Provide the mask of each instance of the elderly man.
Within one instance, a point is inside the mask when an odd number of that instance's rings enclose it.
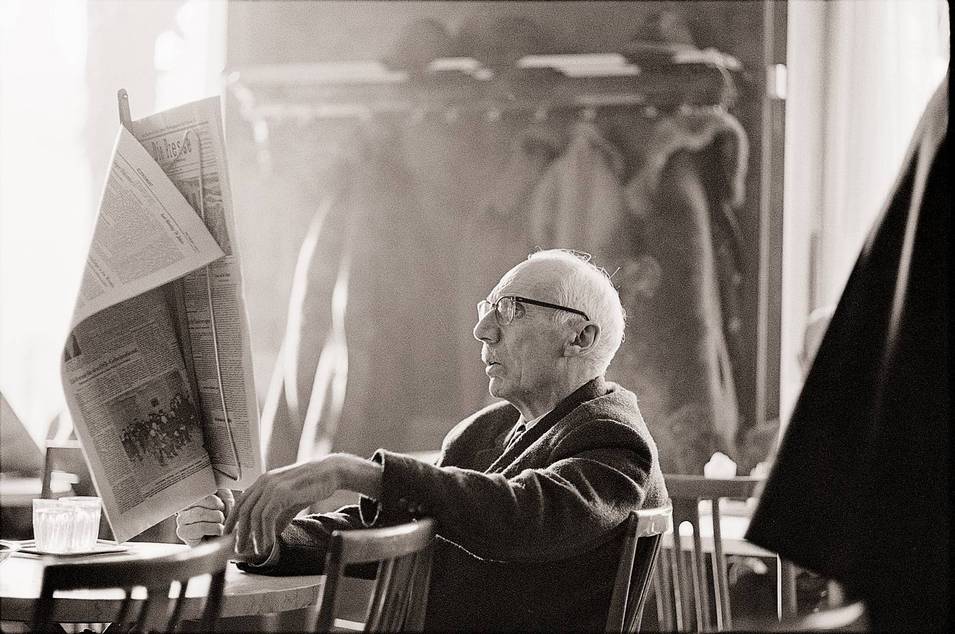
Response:
[[[321,568],[328,535],[335,529],[385,525],[427,515],[436,519],[437,533],[426,624],[429,629],[503,630],[603,629],[622,543],[623,524],[631,510],[663,504],[667,497],[653,441],[641,417],[634,394],[602,378],[623,337],[624,315],[617,294],[605,272],[570,251],[550,250],[535,253],[508,272],[478,308],[478,322],[472,334],[480,341],[491,395],[503,399],[460,422],[446,435],[437,466],[381,449],[368,460],[344,453],[276,469],[261,476],[226,514],[227,502],[213,496],[179,514],[178,535],[187,542],[234,529],[239,553],[249,561],[245,569],[270,574],[313,574]],[[292,519],[299,511],[341,489],[361,493],[361,503],[332,513]]]

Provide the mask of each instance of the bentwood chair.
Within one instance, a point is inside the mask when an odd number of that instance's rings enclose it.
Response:
[[[672,507],[668,504],[662,507],[632,511],[628,519],[623,549],[619,563],[605,631],[634,633],[639,631],[642,619],[643,607],[648,593],[652,574],[660,548],[662,535],[672,527]]]
[[[422,631],[429,587],[434,530],[433,519],[425,518],[416,521],[391,527],[334,531],[331,536],[325,563],[325,580],[314,621],[313,631],[326,632],[335,627],[345,629],[361,629],[367,632]],[[363,625],[335,618],[341,583],[347,566],[354,564],[369,564],[377,562],[378,567],[365,620]]]
[[[48,441],[46,447],[41,493],[41,498],[48,499],[54,497],[53,486],[53,472],[61,472],[73,475],[73,488],[76,495],[96,495],[82,452],[81,447],[77,439],[57,442]]]
[[[665,474],[665,481],[673,506],[672,548],[665,548],[662,565],[657,566],[654,579],[657,600],[656,605],[661,631],[721,631],[733,629],[733,620],[730,602],[728,564],[721,529],[721,500],[745,500],[753,496],[762,479],[757,477],[740,477],[721,479],[690,475]],[[778,582],[778,598],[777,613],[782,618],[796,613],[795,574],[792,564],[777,558]],[[686,521],[692,526],[691,548],[685,547],[678,527]],[[748,555],[758,557],[775,555],[745,542]],[[712,511],[701,516],[700,502],[707,502]],[[701,531],[701,517],[709,519],[709,531]]]
[[[233,535],[228,535],[202,543],[196,547],[169,555],[133,559],[125,558],[108,560],[56,563],[45,566],[40,597],[34,609],[31,630],[37,631],[50,625],[55,613],[54,592],[70,590],[103,589],[123,589],[124,598],[117,613],[110,616],[109,621],[118,625],[121,631],[142,632],[170,632],[176,629],[182,618],[182,602],[191,579],[205,575],[211,575],[208,592],[205,597],[199,627],[202,632],[212,632],[221,611],[226,567],[233,552]]]

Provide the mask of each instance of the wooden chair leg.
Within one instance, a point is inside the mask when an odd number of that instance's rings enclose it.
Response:
[[[721,523],[719,500],[713,500],[712,505],[712,511],[713,551],[711,555],[715,611],[716,615],[716,626],[719,631],[733,629],[733,622],[731,609],[727,566],[727,562],[722,546]]]
[[[711,630],[709,593],[705,562],[706,554],[702,545],[698,506],[693,504],[692,508],[691,523],[693,530],[692,541],[693,545],[692,558],[692,570],[694,594],[694,604],[696,619],[696,626],[699,631]]]
[[[798,611],[798,606],[796,586],[796,568],[794,564],[777,556],[777,614],[780,620],[795,617]]]
[[[674,590],[669,581],[673,565],[671,549],[662,549],[657,564],[654,569],[654,586],[658,624],[660,631],[674,631],[676,627],[673,613],[674,607]]]
[[[690,624],[694,619],[692,606],[695,602],[695,597],[688,596],[693,586],[691,579],[691,570],[685,558],[686,554],[683,550],[680,543],[680,539],[675,529],[674,534],[674,558],[675,564],[672,577],[676,606],[675,612],[676,616],[676,631],[690,631]]]
[[[706,631],[710,630],[709,613],[708,588],[705,571],[704,553],[691,550],[689,571],[692,580],[693,596],[693,613],[695,621],[694,631]]]

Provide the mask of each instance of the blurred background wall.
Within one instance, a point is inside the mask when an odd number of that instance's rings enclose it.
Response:
[[[529,174],[537,176],[592,124],[606,143],[572,146],[602,152],[616,178],[628,181],[662,137],[644,135],[662,121],[691,121],[641,107],[504,112],[481,106],[468,112],[430,111],[391,117],[315,117],[313,105],[335,100],[302,82],[304,63],[382,60],[411,67],[438,55],[471,53],[493,64],[530,51],[589,53],[618,51],[647,38],[717,49],[741,62],[733,78],[739,94],[727,112],[739,123],[748,144],[741,202],[733,207],[740,233],[739,304],[723,322],[724,343],[731,351],[736,413],[730,437],[703,435],[695,453],[682,451],[679,437],[666,440],[669,454],[695,471],[699,455],[721,446],[746,466],[771,442],[802,381],[797,360],[809,314],[837,298],[854,255],[890,185],[917,116],[948,63],[948,6],[944,1],[736,2],[228,2],[213,0],[6,0],[0,8],[0,390],[37,440],[70,431],[50,424],[63,411],[59,358],[116,129],[115,90],[129,90],[134,118],[216,93],[223,96],[260,399],[266,406],[287,324],[294,271],[307,231],[324,208],[343,231],[345,218],[362,218],[367,239],[354,240],[354,262],[374,261],[374,268],[354,268],[351,308],[371,317],[348,322],[376,326],[352,333],[351,375],[375,387],[350,409],[375,415],[341,430],[332,446],[364,453],[380,445],[402,450],[434,448],[448,426],[488,399],[477,343],[469,338],[475,304],[508,267],[538,245],[548,222],[527,225],[527,214],[486,214]],[[639,284],[622,284],[622,291],[652,288],[655,269],[615,261],[623,251],[599,245],[593,251],[620,283],[636,272]],[[720,174],[729,144],[714,143],[679,164],[700,174]],[[638,354],[628,356],[629,370],[612,377],[645,392],[644,408],[654,412]],[[247,80],[257,73],[293,79],[258,95]],[[268,116],[249,116],[249,96],[278,105]],[[381,244],[416,245],[411,263]],[[661,345],[640,329],[627,333],[631,344]],[[324,250],[343,245],[331,229],[320,232]],[[324,251],[318,250],[305,269],[320,275]],[[368,211],[388,206],[397,211],[374,223]],[[652,324],[637,302],[631,325]],[[297,376],[294,393],[310,390],[312,376]],[[629,232],[668,225],[643,222],[623,225]],[[376,275],[376,270],[418,272],[410,276]],[[788,61],[788,76],[766,68]],[[393,302],[398,292],[410,292],[410,302]],[[320,327],[300,330],[314,336],[328,334]],[[659,384],[679,386],[679,374]],[[286,438],[294,458],[297,437]],[[703,181],[703,193],[720,189]],[[334,281],[342,269],[327,269]],[[305,452],[324,448],[306,443]]]
[[[502,170],[512,156],[514,140],[538,122],[530,109],[489,121],[486,110],[462,114],[429,111],[425,116],[373,117],[372,121],[314,116],[300,106],[322,102],[322,95],[302,100],[303,86],[290,79],[286,86],[273,87],[272,104],[283,102],[273,94],[286,90],[286,112],[251,118],[233,88],[226,104],[230,150],[245,259],[258,386],[268,385],[286,328],[286,305],[299,246],[322,201],[341,184],[335,167],[372,126],[386,127],[395,154],[384,160],[399,164],[413,184],[413,201],[396,202],[392,210],[425,227],[417,233],[427,248],[420,276],[410,288],[421,325],[403,342],[374,339],[379,365],[391,344],[406,347],[398,356],[414,360],[407,368],[397,359],[385,375],[414,373],[409,385],[393,385],[382,406],[346,400],[345,410],[369,412],[361,423],[341,421],[334,447],[364,453],[382,445],[407,450],[434,448],[453,423],[489,400],[476,342],[470,338],[475,303],[487,294],[500,275],[536,247],[571,246],[593,253],[611,273],[641,259],[637,240],[610,249],[594,245],[543,243],[519,217],[486,213],[488,194],[503,187]],[[251,68],[269,65],[276,74],[297,64],[351,60],[384,60],[400,63],[458,54],[508,63],[531,53],[597,53],[623,51],[636,40],[677,38],[703,49],[712,47],[738,58],[744,70],[738,77],[739,96],[732,110],[752,151],[741,156],[744,179],[738,208],[732,210],[740,232],[735,273],[722,272],[737,305],[724,318],[726,344],[732,349],[732,362],[722,370],[731,374],[732,405],[699,405],[665,395],[646,394],[645,409],[664,437],[671,470],[698,469],[718,449],[734,453],[749,429],[775,416],[778,393],[778,309],[773,308],[760,272],[777,280],[772,286],[778,300],[779,263],[769,264],[780,243],[780,224],[761,210],[767,186],[763,166],[768,153],[782,154],[781,128],[774,139],[764,131],[766,16],[762,3],[498,2],[438,2],[416,3],[338,2],[306,3],[256,2],[230,4],[227,63],[241,82]],[[614,128],[637,149],[621,149],[627,164],[621,186],[648,155],[654,121],[645,117],[641,108],[608,108],[597,111],[598,124]],[[653,377],[634,377],[641,360],[632,358],[610,376],[641,391],[667,391],[659,383],[685,384],[685,391],[706,390],[696,378],[667,362]],[[580,108],[546,113],[558,138],[582,120]],[[386,389],[374,369],[355,366],[362,360],[350,354],[350,374],[376,389]],[[632,345],[666,335],[637,330],[655,325],[652,319],[636,319],[626,334]],[[691,152],[703,173],[722,172],[718,152]],[[725,434],[712,421],[712,407],[732,408]],[[704,309],[692,303],[670,306],[673,322],[686,325],[680,314]],[[369,233],[363,247],[376,254],[394,246],[368,244],[376,239]],[[602,211],[581,209],[577,224],[600,221],[587,215]],[[614,278],[626,293],[628,285],[626,269]],[[309,376],[299,377],[302,400],[309,389]],[[684,354],[706,354],[693,340]],[[697,267],[690,252],[682,265]],[[309,347],[317,349],[324,339],[320,335]],[[655,27],[662,13],[670,22]],[[656,402],[669,399],[675,402],[658,408]],[[419,218],[406,216],[409,204]],[[672,417],[668,432],[662,418]],[[680,336],[669,343],[680,348]]]

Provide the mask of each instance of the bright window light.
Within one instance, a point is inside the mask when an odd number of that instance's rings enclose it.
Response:
[[[0,389],[38,443],[44,441],[50,424],[65,408],[58,367],[85,261],[99,196],[118,126],[115,91],[125,87],[130,93],[134,117],[220,93],[224,56],[226,3],[222,0],[3,0],[0,4]]]

